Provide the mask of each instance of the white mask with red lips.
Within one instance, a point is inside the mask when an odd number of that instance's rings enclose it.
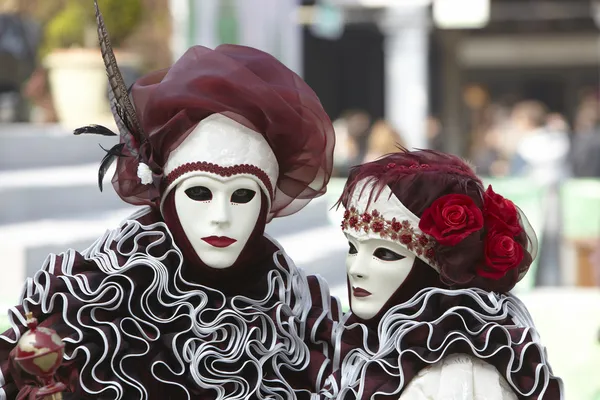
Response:
[[[169,156],[164,172],[170,182],[163,194],[163,203],[170,190],[174,190],[174,201],[179,223],[195,252],[203,263],[213,269],[226,269],[235,264],[255,229],[261,212],[263,192],[268,212],[278,177],[279,168],[276,157],[265,138],[259,133],[224,115],[214,114],[201,121]]]
[[[194,250],[202,262],[211,268],[224,269],[233,265],[246,245],[257,223],[261,208],[261,199],[260,188],[256,181],[250,178],[242,176],[236,176],[221,179],[208,175],[195,175],[182,181],[175,190],[175,205],[178,217],[182,228]]]
[[[416,257],[402,245],[381,239],[361,239],[347,233],[350,248],[346,260],[347,275],[350,286],[351,305],[352,311],[355,315],[364,320],[368,320],[376,316],[392,296],[399,288],[406,279],[412,268]]]
[[[348,240],[350,248],[346,260],[347,273],[350,286],[350,303],[352,311],[356,316],[364,320],[371,319],[380,313],[383,308],[406,280],[410,273],[417,257],[437,271],[431,260],[427,258],[425,249],[419,245],[419,239],[423,234],[419,228],[419,218],[406,208],[386,185],[380,191],[369,178],[357,183],[350,198],[343,226],[343,231]],[[365,213],[370,216],[367,223],[364,217]],[[421,250],[419,255],[415,254],[416,249]],[[408,239],[409,245],[401,241]],[[376,230],[375,223],[380,225]],[[351,224],[350,219],[355,219]]]

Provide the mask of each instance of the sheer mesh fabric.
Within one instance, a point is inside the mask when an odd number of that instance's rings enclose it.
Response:
[[[280,170],[276,193],[270,212],[269,218],[291,214],[301,209],[312,199],[325,193],[331,173],[335,138],[331,122],[314,91],[297,75],[269,54],[249,47],[234,45],[222,45],[213,50],[200,46],[191,47],[171,68],[151,73],[138,80],[132,88],[132,97],[147,141],[141,147],[142,161],[148,163],[154,174],[154,185],[142,185],[137,177],[138,160],[133,157],[120,157],[113,181],[114,188],[124,201],[137,205],[146,204],[156,206],[160,195],[160,183],[163,179],[162,168],[170,152],[177,147],[201,120],[214,113],[222,113],[264,136],[276,155]]]

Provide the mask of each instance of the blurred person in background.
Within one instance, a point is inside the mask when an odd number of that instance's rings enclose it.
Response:
[[[474,153],[473,162],[477,169],[477,174],[484,176],[505,176],[508,171],[507,162],[502,157],[501,151],[502,133],[498,127],[492,127],[484,134],[482,146]]]
[[[38,67],[34,72],[23,88],[22,93],[23,97],[27,99],[34,107],[34,112],[30,122],[49,123],[57,122],[57,115],[54,107],[48,75],[48,70],[42,67]]]
[[[440,120],[436,117],[432,115],[427,117],[426,124],[426,132],[428,144],[428,148],[434,150],[439,151],[443,150],[443,143],[442,126]]]
[[[548,113],[546,108],[541,102],[529,100],[517,104],[513,109],[511,117],[511,135],[515,145],[515,152],[511,162],[511,174],[517,176],[528,176],[547,184],[551,185],[568,176],[569,171],[567,159],[570,146],[568,132],[549,129],[548,124]]]
[[[355,140],[349,135],[348,126],[348,121],[344,118],[339,118],[333,122],[334,131],[335,133],[336,145],[334,149],[334,165],[333,176],[340,177],[347,177],[351,163],[356,157],[358,150]]]
[[[572,169],[573,176],[579,178],[596,178],[600,177],[600,146],[600,117],[599,109],[600,105],[598,101],[595,97],[583,100],[578,109],[575,121],[575,127],[569,159]]]
[[[511,116],[513,132],[517,139],[515,155],[511,161],[511,174],[530,179],[543,187],[545,194],[542,205],[544,212],[542,233],[543,240],[541,244],[539,257],[540,261],[537,276],[537,284],[548,286],[560,286],[561,232],[560,196],[559,191],[560,183],[570,175],[568,160],[570,142],[568,134],[565,130],[565,124],[560,122],[560,118],[551,119],[549,124],[547,109],[541,102],[531,100],[518,103],[514,108]]]
[[[391,124],[384,120],[378,120],[373,126],[368,136],[367,145],[367,152],[363,161],[365,163],[373,161],[388,154],[398,151],[398,147],[405,147],[405,143],[400,134],[393,128]]]
[[[547,116],[546,123],[546,127],[549,131],[554,132],[558,132],[567,133],[570,131],[570,127],[564,115],[557,113],[551,113]]]
[[[600,176],[600,146],[600,104],[596,93],[583,99],[578,108],[575,120],[574,133],[572,140],[572,146],[570,154],[570,161],[572,166],[573,176],[576,178],[599,178]],[[593,268],[594,272],[595,284],[600,287],[600,240],[597,240],[594,250],[590,256],[589,261]],[[600,329],[597,335],[600,342]]]
[[[343,115],[334,122],[334,127],[336,138],[336,143],[334,157],[334,176],[344,177],[348,176],[349,170],[351,167],[361,163],[366,154],[368,137],[370,132],[371,118],[367,112],[360,110],[349,110],[341,114]]]
[[[506,112],[504,108],[496,104],[491,104],[486,107],[484,122],[485,126],[481,129],[483,133],[477,138],[472,150],[472,158],[477,170],[478,174],[484,176],[506,176],[509,171],[509,165],[504,147],[506,128],[505,126],[507,121]]]
[[[40,24],[20,12],[20,3],[15,0],[0,1],[0,112],[4,107],[4,103],[9,103],[8,112],[2,112],[0,118],[9,122],[26,122],[29,118],[29,108],[22,93],[23,86],[30,77],[37,65],[37,51],[41,36]]]

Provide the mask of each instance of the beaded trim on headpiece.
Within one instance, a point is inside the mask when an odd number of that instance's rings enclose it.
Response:
[[[420,219],[403,205],[387,186],[385,185],[377,197],[373,181],[367,178],[357,184],[353,192],[342,222],[342,231],[360,240],[373,239],[384,239],[401,245],[439,272],[435,257],[434,246],[436,241],[432,237],[422,232],[419,228]]]

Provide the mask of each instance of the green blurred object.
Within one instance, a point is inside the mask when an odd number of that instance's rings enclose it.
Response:
[[[328,1],[322,0],[315,5],[315,16],[313,22],[310,26],[310,30],[315,36],[331,40],[336,40],[343,36],[345,25],[345,20],[344,13],[342,8],[333,4]]]
[[[597,377],[600,366],[600,344],[597,339],[597,333],[600,326],[600,319],[597,312],[600,301],[600,293],[595,288],[545,288],[534,290],[520,297],[530,312],[543,345],[546,347],[548,360],[555,375],[563,379],[565,391],[564,399],[589,400],[597,400],[600,393],[600,381]]]
[[[55,49],[59,49],[88,46],[88,32],[96,32],[95,12],[92,1],[69,0],[65,5],[48,23],[45,29],[44,40],[41,52],[44,56]],[[143,15],[142,0],[98,0],[113,47],[117,48],[123,45],[124,41],[131,35],[141,21]],[[98,39],[93,39],[95,47]]]
[[[7,315],[3,314],[1,315],[0,316],[0,333],[3,333],[8,330],[10,326]]]
[[[566,182],[562,185],[561,190],[563,229],[563,236],[570,239],[589,239],[600,238],[600,180],[594,179],[574,179]]]
[[[221,0],[220,5],[218,27],[218,31],[219,43],[238,44],[239,37],[238,36],[238,21],[235,4],[230,0]]]

